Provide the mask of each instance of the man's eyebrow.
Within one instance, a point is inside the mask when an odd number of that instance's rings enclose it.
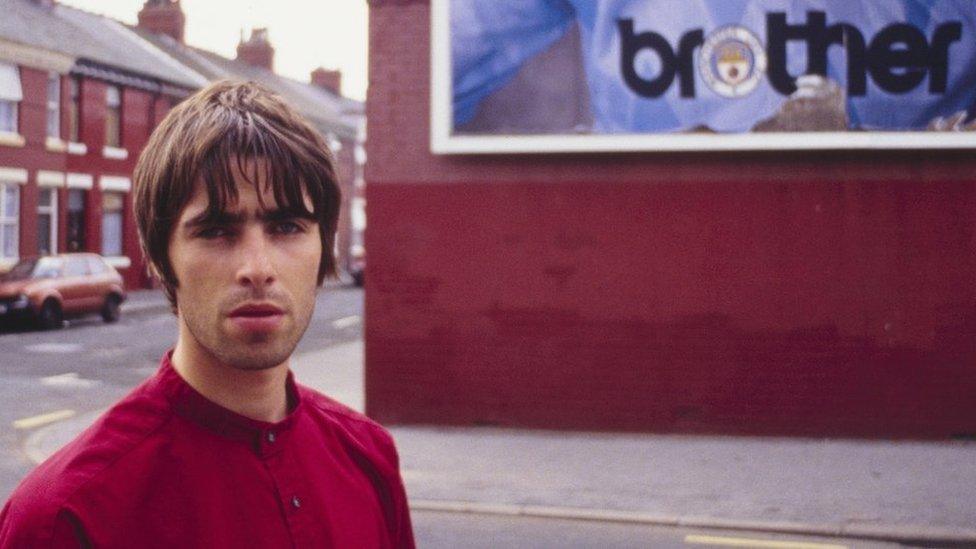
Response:
[[[245,215],[240,213],[235,213],[221,212],[214,214],[208,211],[204,211],[186,221],[182,225],[187,229],[193,229],[198,227],[218,224],[221,225],[230,225],[243,223],[245,219]]]
[[[204,226],[215,225],[229,225],[242,224],[248,216],[242,213],[219,212],[215,214],[205,211],[183,222],[183,227],[190,230]],[[258,212],[256,216],[260,222],[275,222],[298,219],[313,221],[317,220],[313,213],[294,208],[280,208],[278,209]]]
[[[256,217],[263,222],[271,222],[298,219],[313,221],[317,220],[316,216],[311,212],[296,208],[278,208],[280,209],[259,212]]]

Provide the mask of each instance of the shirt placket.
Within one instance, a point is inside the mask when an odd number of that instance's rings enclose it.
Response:
[[[285,438],[275,431],[268,431],[263,433],[259,451],[272,478],[276,488],[280,508],[294,546],[298,549],[328,547],[327,541],[318,534],[324,526],[325,517],[315,517],[316,511],[309,491],[308,480],[301,475],[299,465]]]

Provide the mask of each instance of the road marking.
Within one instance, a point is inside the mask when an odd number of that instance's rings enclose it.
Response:
[[[30,352],[43,353],[50,353],[65,354],[74,353],[82,350],[83,348],[81,344],[67,343],[40,343],[42,344],[37,344],[25,346],[24,349]]]
[[[355,315],[338,319],[332,322],[332,326],[337,329],[341,329],[353,326],[361,322],[360,316]]]
[[[11,423],[17,429],[30,429],[70,418],[77,413],[73,410],[65,409],[17,420]]]
[[[40,380],[42,385],[47,386],[73,388],[89,388],[98,384],[98,381],[89,379],[81,378],[78,373],[73,372],[69,373],[45,377]]]
[[[687,544],[711,545],[735,547],[767,548],[784,549],[847,549],[847,546],[830,544],[790,541],[783,541],[763,539],[756,539],[712,536],[698,535],[687,535],[684,540]]]

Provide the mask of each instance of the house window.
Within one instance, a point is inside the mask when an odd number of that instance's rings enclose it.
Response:
[[[69,252],[76,252],[84,250],[85,246],[85,207],[87,190],[82,189],[72,189],[68,190],[67,212],[67,248]]]
[[[0,259],[17,259],[19,254],[18,237],[19,204],[20,194],[19,184],[5,183],[0,182]]]
[[[121,131],[121,93],[119,87],[115,86],[109,86],[106,90],[106,126],[105,145],[111,147],[120,147],[121,143],[120,137]]]
[[[42,188],[39,190],[38,205],[38,250],[41,255],[50,255],[56,253],[57,249],[57,190],[52,188]]]
[[[0,62],[0,133],[18,133],[18,111],[19,103],[23,98],[22,90],[19,72],[16,66]]]
[[[113,192],[104,192],[102,195],[102,255],[107,256],[122,256],[122,245],[123,209],[124,197],[123,193]]]
[[[50,73],[48,78],[47,89],[47,136],[53,138],[60,139],[60,100],[61,96],[60,91],[60,77],[58,73]]]
[[[80,142],[80,82],[78,78],[72,77],[69,81],[70,102],[69,107],[69,133],[68,137],[70,142]]]

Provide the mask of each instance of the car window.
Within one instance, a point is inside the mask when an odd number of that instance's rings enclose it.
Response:
[[[39,259],[32,274],[33,278],[54,278],[58,276],[61,270],[62,265],[62,261],[56,258],[44,257]]]
[[[99,258],[90,255],[87,259],[88,265],[90,272],[94,275],[98,275],[106,273],[108,269],[104,262]]]
[[[84,276],[89,274],[88,269],[87,262],[84,258],[72,257],[67,259],[65,264],[64,273],[66,277]]]

